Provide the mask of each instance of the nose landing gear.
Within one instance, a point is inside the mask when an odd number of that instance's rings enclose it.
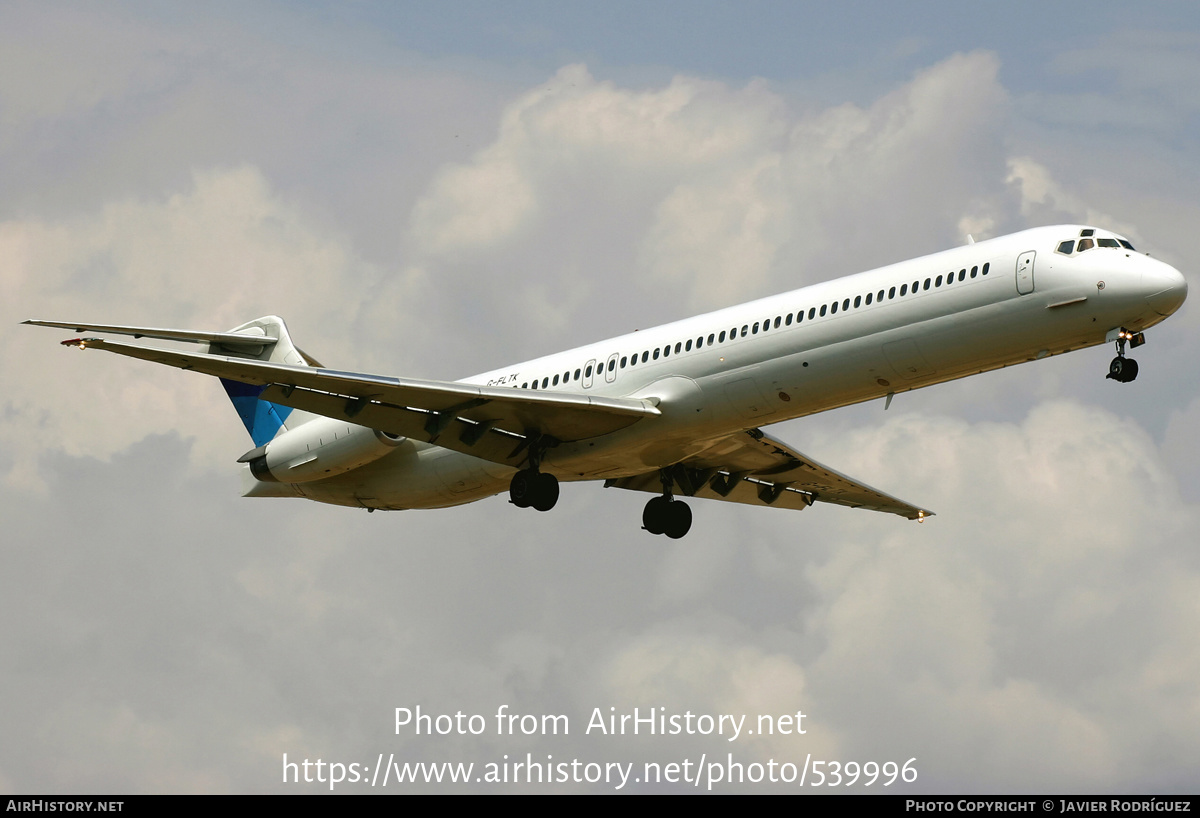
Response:
[[[1128,383],[1136,379],[1138,372],[1138,365],[1136,361],[1125,357],[1125,349],[1127,341],[1132,348],[1142,345],[1145,341],[1143,332],[1132,333],[1122,328],[1116,334],[1117,355],[1110,363],[1107,379],[1112,379],[1122,383]]]

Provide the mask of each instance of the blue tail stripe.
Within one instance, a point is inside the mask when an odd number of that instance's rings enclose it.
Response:
[[[278,405],[258,398],[266,386],[257,386],[221,378],[221,382],[256,446],[261,446],[273,439],[292,411],[291,407]]]

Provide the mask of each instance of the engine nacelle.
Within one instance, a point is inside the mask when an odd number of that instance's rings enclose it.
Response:
[[[317,418],[294,429],[286,431],[241,459],[248,463],[256,480],[267,482],[300,483],[323,479],[350,471],[379,459],[404,442],[405,437],[395,437],[380,431],[328,418]]]

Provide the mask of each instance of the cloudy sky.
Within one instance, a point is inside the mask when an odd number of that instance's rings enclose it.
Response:
[[[743,763],[915,761],[919,779],[884,792],[1196,791],[1200,755],[1200,313],[1192,303],[1148,335],[1136,384],[1104,380],[1111,351],[1103,346],[898,397],[773,427],[772,432],[834,467],[938,512],[927,524],[823,505],[800,514],[696,502],[693,533],[677,543],[639,531],[643,497],[590,484],[566,486],[554,513],[535,515],[495,498],[456,510],[373,514],[293,500],[243,500],[235,461],[251,444],[218,384],[202,376],[58,346],[62,332],[17,326],[26,317],[223,330],[270,312],[284,316],[299,345],[327,364],[362,371],[448,380],[703,311],[1035,225],[1085,221],[1118,230],[1195,281],[1200,264],[1200,12],[1187,4],[1007,3],[969,12],[961,3],[322,3],[90,4],[6,2],[0,6],[0,665],[0,791],[73,793],[327,791],[328,785],[282,784],[282,759],[349,763],[523,760],[620,764],[726,758]],[[584,733],[593,711],[631,713],[634,707],[672,714],[806,714],[804,736],[607,736]],[[489,717],[482,735],[396,735],[394,709]],[[502,704],[510,713],[569,716],[568,736],[497,736],[493,715]],[[612,791],[613,784],[471,785],[439,789]]]

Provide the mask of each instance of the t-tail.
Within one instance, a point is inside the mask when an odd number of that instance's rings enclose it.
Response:
[[[216,355],[297,366],[320,367],[320,364],[294,345],[283,319],[277,316],[266,316],[246,323],[227,332],[212,332],[159,328],[30,320],[23,323],[74,330],[81,333],[89,331],[206,345],[205,352]],[[248,384],[224,378],[219,378],[256,447],[262,446],[276,437],[282,430],[293,429],[313,419],[315,415],[260,399],[265,386]],[[109,348],[136,357],[154,357],[155,350],[124,345],[109,344]],[[64,344],[83,347],[102,344],[98,339],[85,337],[68,340]]]
[[[281,430],[294,428],[314,418],[309,414],[259,398],[266,386],[247,384],[220,377],[220,381],[256,447],[264,445],[275,437]],[[250,354],[252,349],[242,344],[214,341],[210,343],[208,352],[277,363],[320,367],[319,363],[294,346],[284,320],[276,316],[267,316],[244,324],[230,331],[231,335],[248,335],[274,340],[261,345],[256,354]]]

